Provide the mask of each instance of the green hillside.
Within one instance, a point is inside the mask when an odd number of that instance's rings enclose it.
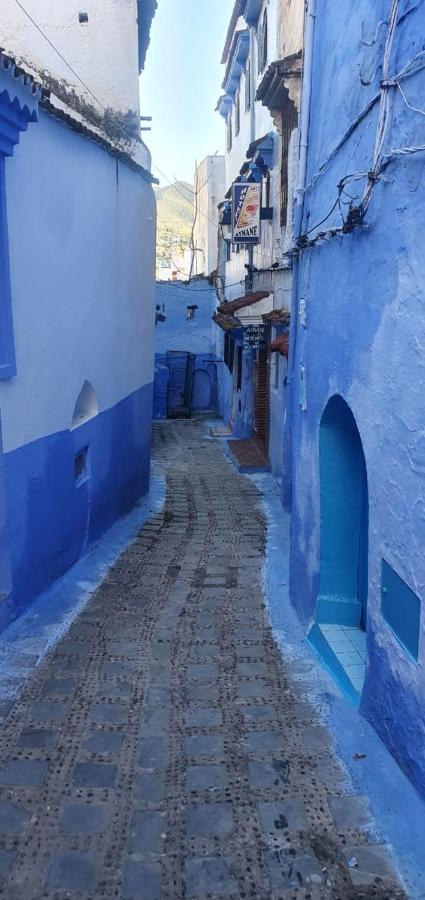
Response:
[[[182,252],[188,247],[193,220],[193,187],[186,183],[176,183],[176,184],[156,190],[158,217],[157,260],[168,260],[172,254]]]

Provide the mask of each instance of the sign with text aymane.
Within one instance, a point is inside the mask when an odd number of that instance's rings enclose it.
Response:
[[[261,184],[257,183],[234,183],[232,187],[232,242],[235,244],[258,244],[261,238],[260,225],[261,195]]]

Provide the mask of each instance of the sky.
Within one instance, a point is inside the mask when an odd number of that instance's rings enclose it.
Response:
[[[195,159],[199,162],[207,155],[223,151],[224,139],[224,123],[218,112],[214,111],[219,97],[224,73],[220,61],[233,6],[233,0],[158,0],[158,8],[153,22],[145,69],[140,81],[141,93],[141,115],[152,115],[152,131],[144,133],[143,137],[152,154],[153,173],[160,179],[162,187],[168,182],[155,167],[163,171],[169,181],[182,180],[193,184]]]

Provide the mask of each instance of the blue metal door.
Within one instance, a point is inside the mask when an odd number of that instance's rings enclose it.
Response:
[[[195,355],[189,352],[171,351],[167,351],[166,356],[166,364],[169,370],[168,398],[167,407],[167,414],[169,418],[176,418],[183,417],[190,418],[192,406],[192,390],[195,361]]]

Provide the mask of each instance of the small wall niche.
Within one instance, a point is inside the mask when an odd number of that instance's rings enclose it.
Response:
[[[89,19],[88,14],[86,11],[80,11],[79,14],[79,23],[82,24],[88,24]]]
[[[88,454],[88,447],[85,447],[77,452],[74,457],[74,472],[75,480],[78,485],[84,482],[88,479],[89,475]]]
[[[87,381],[85,381],[77,399],[74,409],[71,425],[71,430],[73,430],[86,422],[98,414],[99,408],[95,392],[91,384]]]

